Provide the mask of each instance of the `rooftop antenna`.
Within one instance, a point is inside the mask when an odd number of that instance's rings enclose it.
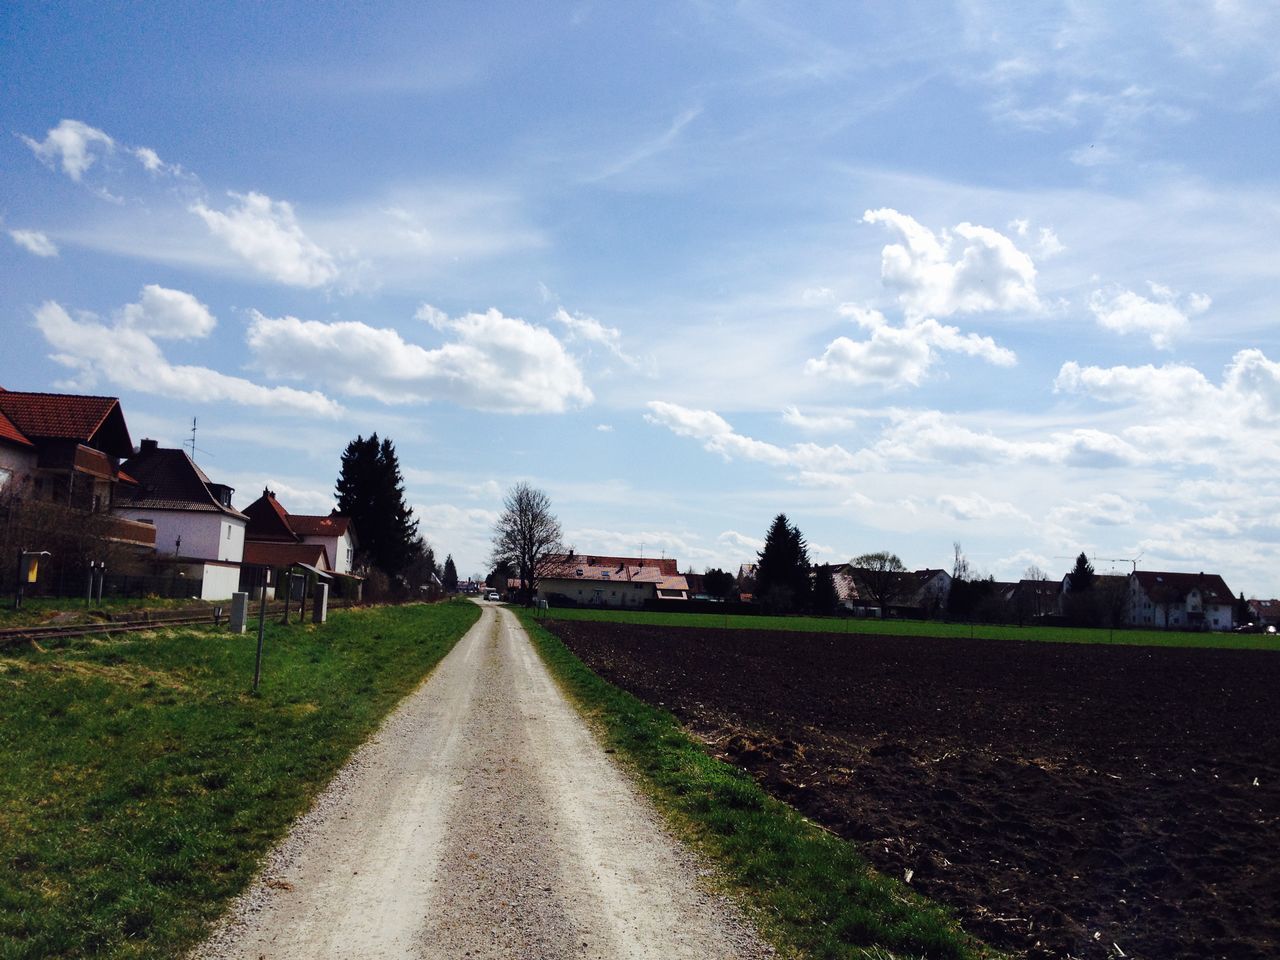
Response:
[[[196,453],[206,454],[209,452],[196,446],[196,436],[198,423],[197,418],[193,416],[191,428],[191,437],[189,441],[184,441],[183,446],[185,447],[189,445],[191,451],[190,455],[193,462],[196,457]]]

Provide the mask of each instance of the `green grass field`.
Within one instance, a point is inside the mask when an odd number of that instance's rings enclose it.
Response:
[[[874,872],[853,844],[837,838],[764,792],[749,775],[711,756],[686,734],[674,716],[643,702],[600,679],[525,610],[519,613],[547,667],[612,750],[627,763],[679,834],[719,867],[729,893],[742,903],[767,936],[782,949],[782,955],[838,960],[907,960],[911,958],[974,960],[1001,956],[963,933],[946,909],[918,896],[908,886]]]
[[[950,623],[933,621],[806,617],[781,617],[611,610],[598,608],[555,608],[538,612],[539,619],[610,621],[665,626],[765,630],[951,638],[973,638],[1046,642],[1140,645],[1165,647],[1280,650],[1280,636],[1276,635],[1081,628]]]
[[[45,650],[30,646],[0,656],[0,959],[86,957],[168,958],[183,954],[251,877],[260,859],[392,707],[421,681],[480,614],[478,606],[462,603],[335,612],[326,626],[268,626],[261,691],[251,695],[256,635],[186,629],[85,640]]]

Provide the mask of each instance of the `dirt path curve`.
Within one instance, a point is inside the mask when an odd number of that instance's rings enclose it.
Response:
[[[756,958],[772,955],[728,904],[699,890],[697,863],[660,828],[656,816],[604,753],[548,675],[513,614],[486,604],[481,618],[418,691],[411,695],[341,772],[270,858],[262,874],[211,938],[192,955],[199,960],[321,958],[561,958]]]

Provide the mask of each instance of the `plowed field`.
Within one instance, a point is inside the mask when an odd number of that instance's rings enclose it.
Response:
[[[747,769],[771,792],[862,847],[873,864],[956,909],[968,929],[995,945],[1034,958],[1223,958],[1249,960],[1280,957],[1280,655],[1264,652],[706,630],[583,622],[547,624],[597,673],[651,703],[665,705],[718,754]]]

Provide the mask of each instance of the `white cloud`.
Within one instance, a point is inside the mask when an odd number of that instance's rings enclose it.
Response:
[[[622,346],[621,333],[618,329],[606,326],[591,316],[579,314],[571,314],[560,306],[553,317],[568,330],[570,340],[578,340],[602,345],[611,353],[632,367],[637,363],[624,350]]]
[[[1004,501],[992,501],[980,494],[969,495],[943,494],[937,498],[938,505],[945,511],[957,519],[968,521],[1014,520],[1021,521],[1031,520],[1024,512],[1012,504]]]
[[[1270,360],[1259,349],[1239,350],[1225,368],[1221,386],[1212,384],[1200,371],[1185,365],[1126,367],[1082,367],[1072,361],[1063,365],[1055,381],[1055,390],[1082,394],[1110,404],[1132,406],[1149,412],[1140,426],[1130,429],[1135,436],[1156,429],[1202,430],[1206,436],[1216,433],[1222,438],[1216,446],[1225,444],[1243,427],[1256,427],[1263,432],[1246,444],[1261,454],[1268,446],[1257,441],[1276,433],[1276,419],[1280,414],[1280,362]]]
[[[56,257],[59,253],[58,247],[42,232],[31,230],[16,229],[8,231],[14,242],[34,255],[42,257]]]
[[[1212,304],[1208,295],[1193,293],[1184,299],[1167,287],[1149,282],[1153,300],[1131,291],[1114,286],[1094,291],[1090,296],[1089,305],[1100,326],[1123,335],[1133,333],[1148,334],[1156,349],[1171,349],[1174,340],[1186,333],[1189,328],[1189,315],[1204,312]]]
[[[406,341],[398,331],[357,322],[326,323],[289,317],[270,318],[254,310],[247,339],[259,365],[274,377],[306,377],[333,384],[344,393],[375,398],[387,404],[447,400],[466,407],[502,413],[558,413],[591,403],[594,399],[576,362],[549,331],[493,310],[450,319],[431,314],[452,339],[440,347],[428,348]]]
[[[697,440],[707,450],[718,454],[728,461],[741,459],[800,470],[797,479],[805,480],[812,475],[856,472],[867,467],[868,463],[838,445],[826,446],[804,443],[786,448],[737,433],[728,422],[713,411],[694,409],[663,401],[650,401],[647,406],[651,412],[644,416],[649,423],[665,427],[677,435]]]
[[[733,530],[729,530],[721,533],[718,538],[718,542],[734,549],[752,554],[751,559],[743,562],[754,562],[756,554],[763,551],[764,545],[763,539],[749,536]]]
[[[802,413],[795,405],[783,409],[782,418],[784,423],[806,432],[819,433],[842,432],[853,429],[868,415],[866,411],[858,410],[831,411],[817,414]]]
[[[202,219],[213,234],[225,242],[229,248],[258,271],[284,284],[310,288],[325,286],[336,280],[339,272],[332,255],[309,238],[298,223],[292,205],[285,201],[274,201],[268,196],[254,192],[244,194],[228,193],[238,203],[225,212],[211,209],[199,201],[189,208]]]
[[[1036,311],[1041,307],[1036,291],[1036,268],[1030,256],[1017,248],[1009,238],[990,228],[962,222],[951,231],[933,232],[909,216],[888,208],[865,211],[863,223],[884,224],[897,234],[902,242],[886,245],[882,251],[881,275],[883,283],[895,291],[907,318],[949,316],[953,314],[986,311]]]
[[[74,320],[60,304],[49,300],[35,311],[36,325],[55,352],[50,358],[78,373],[73,386],[84,390],[101,380],[132,391],[201,402],[221,401],[288,410],[313,415],[336,416],[342,409],[322,394],[283,387],[266,387],[204,367],[171,365],[148,334],[121,321],[109,326],[88,314]]]
[[[216,320],[208,308],[191,294],[150,284],[143,288],[139,301],[125,306],[119,312],[120,324],[156,339],[191,339],[202,338],[210,334],[216,325]]]
[[[607,424],[598,424],[595,428],[596,432],[606,433],[610,433],[614,432],[614,426]]]
[[[115,141],[103,131],[77,120],[63,119],[58,126],[49,130],[43,142],[24,135],[19,136],[41,161],[52,168],[59,164],[64,172],[75,182],[80,182],[83,175],[96,161],[99,148],[105,155],[115,150]]]
[[[992,338],[963,333],[955,327],[941,324],[933,318],[908,318],[902,326],[893,326],[877,311],[853,304],[844,304],[840,311],[860,326],[871,331],[870,339],[859,341],[840,336],[829,344],[821,357],[807,361],[804,371],[811,375],[827,377],[861,385],[876,383],[889,387],[920,384],[937,357],[937,351],[954,352],[976,357],[998,366],[1016,365],[1016,354],[996,344]]]

